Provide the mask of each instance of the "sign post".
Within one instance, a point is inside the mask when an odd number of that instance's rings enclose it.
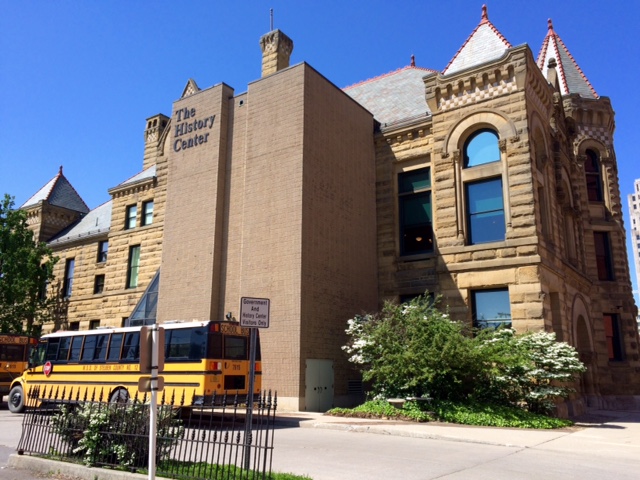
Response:
[[[262,298],[241,297],[240,322],[240,326],[245,327],[250,329],[250,363],[249,380],[245,424],[245,444],[244,467],[247,472],[250,468],[251,447],[250,442],[254,396],[255,370],[256,356],[257,328],[269,328],[270,299]]]
[[[164,329],[156,325],[141,327],[140,336],[140,373],[150,373],[151,377],[140,377],[139,382],[139,390],[145,392],[151,392],[150,412],[149,449],[148,475],[149,480],[155,479],[156,461],[157,409],[157,392],[163,389],[164,385],[164,378],[157,375],[164,370]]]

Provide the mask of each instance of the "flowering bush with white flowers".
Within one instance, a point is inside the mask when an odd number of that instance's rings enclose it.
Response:
[[[543,332],[529,333],[519,336],[510,328],[489,329],[473,332],[468,325],[451,320],[448,314],[437,309],[438,299],[434,300],[426,294],[401,305],[386,303],[381,313],[356,316],[347,322],[346,332],[351,340],[343,348],[351,362],[361,369],[364,380],[370,382],[373,397],[414,397],[429,396],[438,401],[471,402],[515,405],[537,412],[548,412],[556,399],[565,398],[572,392],[570,385],[577,374],[585,370],[574,348],[565,343],[555,341],[555,334]]]
[[[102,464],[117,465],[125,469],[147,466],[149,455],[149,406],[138,402],[123,404],[114,404],[95,402],[85,402],[77,405],[62,406],[52,420],[55,431],[69,444],[71,451],[79,457],[86,466],[94,466]],[[157,415],[158,428],[156,448],[157,459],[163,458],[174,444],[184,434],[184,427],[179,419],[175,418],[175,413],[171,406],[158,406]]]

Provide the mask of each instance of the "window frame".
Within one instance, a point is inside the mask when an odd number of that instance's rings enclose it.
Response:
[[[603,180],[602,176],[600,156],[594,149],[587,149],[585,152],[586,159],[584,164],[585,182],[587,193],[587,200],[591,203],[602,203],[604,200],[604,191],[602,181]]]
[[[147,226],[153,224],[154,204],[154,200],[152,199],[142,203],[141,226]]]
[[[70,298],[72,294],[73,286],[73,281],[75,266],[75,258],[67,258],[65,264],[65,269],[63,285],[63,298]]]
[[[620,326],[620,319],[618,314],[604,313],[603,316],[603,322],[604,330],[608,353],[608,362],[620,362],[625,360],[625,354],[623,338]]]
[[[467,243],[469,245],[475,245],[498,242],[504,242],[506,239],[506,212],[504,198],[504,189],[502,176],[482,178],[470,181],[464,183],[465,209],[466,213],[465,220]],[[499,182],[499,194],[494,197],[499,198],[501,202],[501,209],[479,210],[473,213],[471,211],[471,198],[470,187],[490,184],[492,182]],[[474,231],[478,231],[477,225],[474,229],[473,220],[494,212],[501,212],[502,223],[501,234],[501,238],[491,238],[487,240],[474,240]],[[498,193],[497,187],[495,192]]]
[[[596,263],[597,277],[599,281],[614,281],[615,279],[613,258],[610,235],[608,231],[594,231],[594,251]],[[602,243],[598,242],[598,238],[602,238]]]
[[[493,328],[497,328],[500,326],[504,325],[508,327],[512,327],[511,303],[509,291],[509,287],[497,287],[485,289],[478,289],[470,290],[469,294],[471,307],[471,315],[473,327],[478,329]],[[509,304],[509,316],[508,321],[498,321],[498,318],[478,320],[478,295],[496,293],[501,292],[505,294]],[[486,325],[480,325],[483,321]]]
[[[99,274],[94,276],[94,288],[93,293],[96,294],[103,294],[105,285],[105,275],[103,274]]]
[[[97,262],[98,263],[104,263],[107,261],[108,255],[108,250],[109,244],[108,240],[98,241]]]
[[[432,191],[431,170],[431,166],[420,166],[422,167],[402,171],[397,173],[398,229],[399,251],[400,257],[406,257],[418,255],[428,255],[434,252],[435,242],[433,226],[433,198]],[[428,205],[428,210],[426,212],[429,221],[407,224],[406,218],[409,206],[413,202],[419,202],[421,198],[426,199],[419,205],[423,208]],[[415,229],[424,230],[425,234],[424,242],[425,248],[410,248],[409,242],[406,238],[410,229]],[[416,177],[421,174],[426,174],[426,180],[425,185],[417,188],[413,184],[411,189],[405,187],[410,183],[402,180]],[[417,243],[423,240],[416,240]]]
[[[125,230],[135,229],[137,225],[137,204],[133,204],[126,207],[125,226]]]
[[[466,169],[479,167],[502,161],[499,146],[499,136],[497,132],[490,128],[480,128],[467,137],[464,143],[463,150],[463,168]],[[497,156],[494,160],[482,161],[477,162],[471,159],[469,155],[469,150],[473,143],[481,136],[486,134],[490,134],[495,137],[495,147],[497,152]],[[493,150],[493,145],[491,147]],[[469,164],[473,162],[473,164]]]
[[[140,266],[141,250],[141,245],[133,245],[129,247],[129,252],[127,268],[126,288],[129,289],[138,287],[138,282]],[[134,252],[137,251],[137,260],[135,257]]]

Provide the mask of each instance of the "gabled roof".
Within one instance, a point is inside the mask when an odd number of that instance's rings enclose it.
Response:
[[[551,19],[548,19],[548,31],[538,57],[537,64],[545,76],[547,75],[549,59],[554,58],[557,63],[557,69],[560,82],[560,88],[562,96],[572,93],[576,93],[583,97],[592,98],[598,98],[598,95],[557,33],[554,31]]]
[[[61,166],[57,175],[46,184],[20,207],[21,209],[37,205],[40,201],[46,201],[48,204],[65,208],[78,212],[85,213],[89,212],[89,208],[63,174]]]
[[[481,21],[442,72],[444,75],[453,73],[500,58],[512,46],[506,39],[488,19],[487,6],[483,4]]]
[[[350,96],[373,114],[375,119],[383,125],[395,123],[413,118],[424,117],[431,114],[426,102],[424,81],[423,76],[436,71],[429,69],[416,67],[412,57],[412,64],[408,66],[386,74],[345,88],[344,92]]]
[[[51,239],[48,243],[50,245],[55,245],[85,238],[95,235],[100,235],[109,232],[110,228],[112,209],[112,201],[110,200],[92,210],[76,223],[65,229]]]

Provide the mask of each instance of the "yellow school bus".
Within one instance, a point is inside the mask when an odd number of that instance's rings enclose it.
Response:
[[[59,391],[73,392],[73,398],[83,398],[86,393],[89,397],[95,392],[103,392],[103,400],[124,401],[138,394],[140,343],[140,327],[123,327],[119,328],[102,328],[86,331],[62,331],[42,336],[30,358],[28,367],[21,376],[12,382],[8,402],[10,412],[17,413],[24,411],[26,395],[36,387],[59,387]],[[164,377],[164,398],[180,400],[184,396],[186,403],[205,404],[211,401],[214,395],[231,394],[246,398],[249,386],[250,364],[250,329],[240,327],[237,322],[215,321],[199,322],[172,322],[161,324],[165,331],[164,370],[160,375]],[[254,395],[261,391],[261,367],[259,341],[257,336],[254,386]]]
[[[10,386],[13,380],[20,376],[27,367],[28,359],[30,348],[36,344],[36,339],[25,335],[13,334],[0,334],[0,400],[10,392]]]

